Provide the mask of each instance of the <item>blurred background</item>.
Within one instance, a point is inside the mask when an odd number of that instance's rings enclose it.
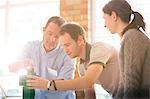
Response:
[[[91,43],[100,41],[108,43],[114,46],[119,49],[120,45],[120,41],[118,36],[110,34],[108,30],[104,27],[104,21],[102,17],[102,7],[110,0],[0,0],[0,80],[2,85],[3,83],[6,88],[9,84],[10,83],[13,82],[13,86],[17,85],[17,79],[15,74],[11,74],[9,73],[7,68],[8,64],[14,61],[19,53],[22,47],[27,41],[38,40],[42,40],[42,31],[49,17],[56,15],[58,15],[62,16],[68,20],[70,21],[74,21],[78,22],[84,27],[87,32],[86,36],[89,43],[90,42]],[[145,19],[145,21],[147,24],[147,30],[146,28],[147,34],[150,34],[150,10],[149,12],[150,6],[150,1],[148,0],[127,0],[131,5],[133,10],[138,11],[142,14]],[[9,82],[9,83],[4,83],[4,81]]]

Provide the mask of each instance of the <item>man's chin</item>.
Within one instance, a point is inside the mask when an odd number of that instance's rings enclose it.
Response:
[[[75,56],[69,55],[72,59],[77,57]]]

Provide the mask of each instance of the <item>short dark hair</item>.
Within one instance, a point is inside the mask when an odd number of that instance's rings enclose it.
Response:
[[[70,22],[68,23],[67,23],[62,26],[60,31],[59,32],[59,36],[64,35],[66,33],[68,33],[71,37],[73,40],[77,41],[79,36],[83,36],[84,38],[85,39],[84,35],[85,37],[85,31],[83,27],[79,24],[74,22]]]
[[[52,22],[56,24],[61,27],[65,22],[66,22],[64,18],[60,16],[52,16],[54,17],[50,17],[47,22],[45,27],[47,27],[48,26],[50,22]]]

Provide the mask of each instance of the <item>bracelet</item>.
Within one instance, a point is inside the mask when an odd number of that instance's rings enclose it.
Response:
[[[57,90],[55,80],[50,80],[49,82],[48,80],[47,86],[47,90],[55,90],[56,91]]]
[[[53,81],[55,91],[57,91],[55,80],[52,80],[52,83]]]
[[[47,90],[50,90],[50,86],[52,85],[52,80],[50,80],[49,82],[48,80],[47,86]]]

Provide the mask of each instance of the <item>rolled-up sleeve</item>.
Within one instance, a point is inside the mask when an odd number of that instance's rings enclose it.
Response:
[[[104,44],[105,43],[100,44],[102,43],[99,44],[98,42],[97,44],[93,45],[91,49],[90,56],[90,60],[89,64],[98,63],[102,64],[105,68],[105,65],[108,61],[111,55],[111,52],[113,51],[111,51],[109,46]]]

